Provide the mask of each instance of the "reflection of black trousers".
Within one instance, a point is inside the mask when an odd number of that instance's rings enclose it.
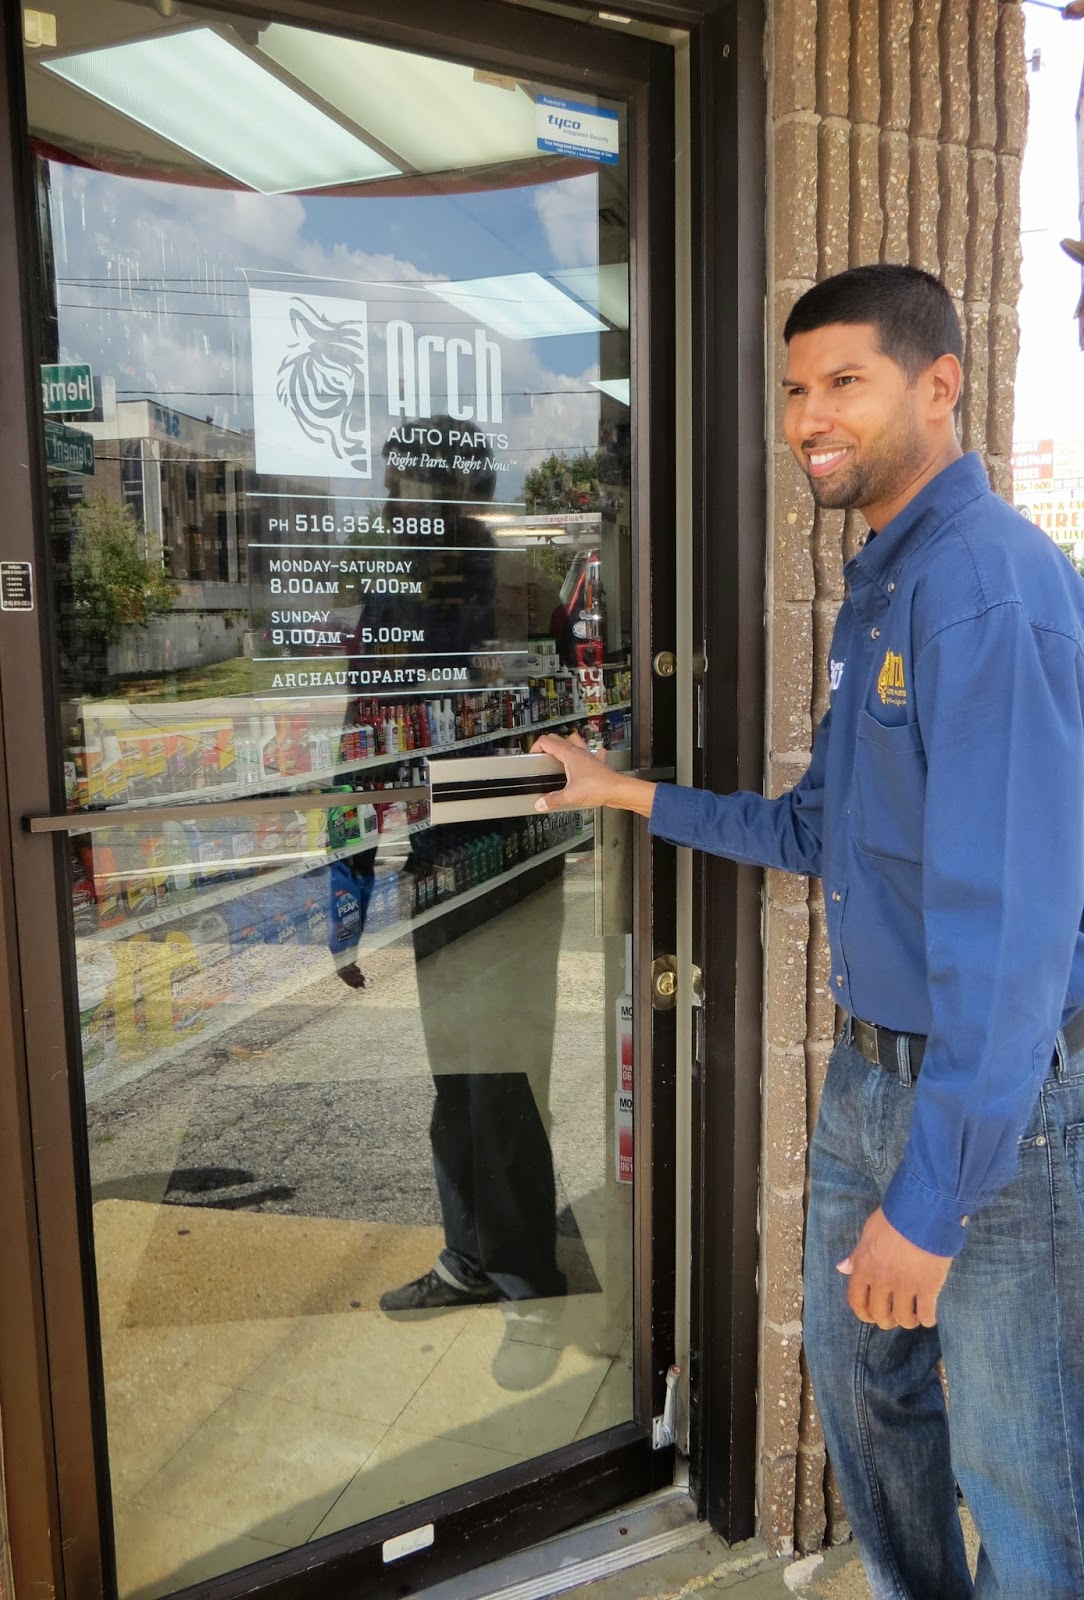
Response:
[[[449,1275],[469,1288],[491,1280],[511,1300],[564,1293],[564,1282],[555,1261],[556,1225],[555,1183],[550,1145],[526,1073],[438,1075],[434,1080],[436,1095],[430,1132],[445,1235],[441,1263]]]
[[[549,1086],[557,997],[557,962],[563,923],[562,882],[550,882],[491,921],[417,960],[417,976],[421,1015],[436,1094],[430,1133],[445,1236],[441,1267],[445,1275],[469,1287],[492,1282],[511,1300],[564,1293],[564,1279],[556,1264],[556,1206],[554,1170],[549,1140]]]

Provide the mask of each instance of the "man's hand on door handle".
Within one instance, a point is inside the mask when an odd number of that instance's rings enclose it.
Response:
[[[540,797],[534,809],[541,812],[565,809],[593,809],[604,806],[631,811],[644,816],[650,816],[656,787],[654,783],[612,770],[607,764],[604,751],[594,755],[577,732],[566,738],[550,734],[541,736],[532,747],[532,753],[542,753],[557,759],[565,769],[566,787]]]

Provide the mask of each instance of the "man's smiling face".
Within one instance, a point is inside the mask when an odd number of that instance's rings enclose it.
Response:
[[[783,386],[786,393],[785,430],[787,441],[808,476],[816,504],[828,508],[856,508],[868,514],[874,526],[879,508],[890,506],[922,469],[931,444],[918,412],[922,377],[913,385],[901,367],[879,349],[876,329],[870,325],[832,324],[791,337]]]

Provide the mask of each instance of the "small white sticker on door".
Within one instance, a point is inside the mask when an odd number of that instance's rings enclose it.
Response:
[[[384,1541],[382,1548],[383,1560],[385,1564],[396,1561],[433,1545],[435,1535],[433,1523],[429,1523]]]
[[[619,120],[617,111],[542,95],[536,99],[536,136],[538,149],[548,152],[572,155],[608,164],[617,164],[619,160]]]

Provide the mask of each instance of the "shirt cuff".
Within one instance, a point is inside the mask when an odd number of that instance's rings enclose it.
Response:
[[[882,1210],[892,1226],[913,1244],[926,1251],[941,1256],[956,1256],[964,1246],[969,1218],[961,1201],[932,1190],[901,1164],[890,1181],[882,1203]]]
[[[649,833],[677,845],[690,846],[694,843],[703,790],[663,783],[657,783],[649,819]]]

